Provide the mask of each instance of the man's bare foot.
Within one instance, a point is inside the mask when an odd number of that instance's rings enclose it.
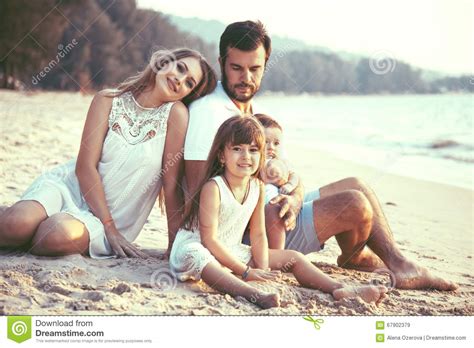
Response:
[[[333,291],[333,297],[337,300],[344,298],[352,298],[359,297],[366,302],[370,303],[375,302],[377,306],[386,296],[387,288],[384,286],[378,285],[380,286],[359,286],[357,287],[347,286],[337,289]]]
[[[361,252],[357,254],[352,256],[348,259],[345,255],[340,255],[337,260],[337,265],[343,268],[358,270],[358,271],[371,272],[377,269],[387,268],[384,262],[374,253],[368,248],[364,248]]]
[[[274,307],[279,307],[280,305],[280,298],[279,294],[258,293],[253,296],[254,297],[250,299],[250,301],[255,303],[260,307],[263,309],[266,309]]]
[[[4,212],[10,207],[6,206],[0,205],[0,217],[3,213]]]
[[[395,287],[401,289],[432,289],[446,291],[452,291],[457,289],[458,285],[454,283],[432,275],[426,268],[418,266],[407,260],[402,266],[398,266],[396,270],[392,269],[395,279]]]

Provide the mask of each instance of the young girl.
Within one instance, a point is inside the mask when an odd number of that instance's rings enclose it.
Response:
[[[246,281],[257,280],[261,281],[279,278],[279,269],[290,270],[303,286],[331,293],[335,299],[359,296],[367,302],[378,302],[382,300],[387,289],[381,286],[348,287],[328,277],[306,259],[301,253],[289,250],[269,250],[265,231],[264,212],[264,188],[262,182],[257,178],[264,164],[264,154],[265,140],[262,126],[252,117],[235,116],[224,122],[217,132],[208,159],[205,180],[192,201],[190,210],[184,219],[183,228],[178,231],[170,256],[170,268],[180,281],[184,281],[189,279],[198,280],[202,278],[208,285],[219,291],[235,296],[241,296],[264,308],[277,307],[280,302],[279,295],[274,293],[266,293],[251,286]],[[251,247],[241,243],[244,231],[249,221]]]
[[[0,247],[14,247],[28,245],[32,253],[40,255],[62,255],[75,253],[88,254],[95,258],[116,256],[125,257],[147,257],[131,243],[139,234],[162,188],[164,192],[169,232],[169,247],[182,219],[183,196],[179,184],[183,175],[182,151],[188,120],[187,105],[194,100],[211,92],[216,87],[216,78],[210,66],[198,52],[188,49],[155,52],[145,70],[122,83],[117,90],[99,92],[92,101],[85,124],[78,158],[55,168],[39,177],[26,191],[19,202],[6,210],[0,217]]]

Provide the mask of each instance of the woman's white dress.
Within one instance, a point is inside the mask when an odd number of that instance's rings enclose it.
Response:
[[[166,168],[166,164],[162,163],[167,129],[167,122],[173,103],[167,103],[155,108],[145,108],[140,106],[131,93],[127,92],[113,99],[108,121],[109,128],[104,140],[101,157],[97,168],[101,178],[107,203],[118,231],[130,242],[136,239],[152,209],[162,186],[162,167]],[[75,170],[76,160],[74,159],[43,174],[32,183],[20,200],[34,200],[42,204],[49,216],[60,212],[69,214],[86,225],[90,238],[89,251],[92,258],[104,258],[112,256],[113,252],[105,236],[104,227],[99,219],[93,215],[81,192]]]
[[[218,218],[217,238],[235,258],[239,259],[243,263],[248,264],[251,258],[251,247],[242,243],[242,238],[247,225],[254,211],[259,199],[260,193],[260,185],[258,179],[251,179],[250,184],[249,192],[246,199],[243,204],[238,202],[220,175],[212,178],[216,182],[219,189],[220,197],[220,204]],[[202,245],[199,231],[192,231],[181,229],[177,233],[170,256],[170,267],[172,272],[180,281],[193,280],[199,280],[203,269],[210,261],[216,261],[215,257]]]

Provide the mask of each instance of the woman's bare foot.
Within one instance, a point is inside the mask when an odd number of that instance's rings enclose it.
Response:
[[[387,268],[384,262],[374,253],[368,248],[364,248],[361,252],[357,254],[352,256],[348,259],[346,256],[342,255],[338,256],[337,262],[338,266],[348,269],[352,269],[367,272],[371,272],[377,269]]]
[[[250,301],[256,304],[263,309],[266,309],[274,307],[279,307],[280,305],[280,298],[279,294],[258,293],[254,295],[253,295]]]
[[[359,286],[357,287],[347,286],[337,289],[333,291],[333,297],[337,300],[344,298],[352,298],[359,297],[363,299],[364,301],[369,303],[374,302],[378,305],[386,296],[387,287],[378,285],[380,286]]]
[[[432,275],[426,268],[418,266],[407,260],[403,265],[401,265],[395,270],[392,269],[395,279],[395,287],[401,289],[432,289],[446,291],[452,291],[457,289],[458,285],[454,283]]]

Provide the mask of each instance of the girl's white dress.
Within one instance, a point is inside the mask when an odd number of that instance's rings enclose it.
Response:
[[[217,239],[229,250],[231,254],[242,262],[246,264],[251,260],[251,247],[242,243],[242,238],[247,225],[259,199],[260,191],[260,187],[259,180],[252,178],[250,182],[249,194],[243,204],[239,203],[235,198],[230,189],[225,183],[221,176],[217,176],[212,178],[217,184],[220,194],[220,205],[218,217]],[[215,257],[202,245],[199,231],[192,231],[180,229],[177,234],[172,248],[169,261],[171,270],[176,277],[181,281],[192,280],[199,280],[203,269],[210,261],[216,261]]]
[[[109,128],[104,140],[101,157],[97,168],[101,178],[107,203],[118,230],[129,242],[135,240],[145,223],[162,187],[162,167],[167,167],[162,163],[167,129],[167,122],[173,103],[167,103],[155,108],[145,108],[140,106],[131,93],[127,92],[113,99],[108,121]],[[68,214],[80,221],[86,226],[90,237],[89,251],[92,258],[112,257],[113,252],[105,236],[104,227],[99,219],[93,215],[81,192],[75,170],[76,160],[74,159],[43,174],[32,183],[20,200],[34,200],[42,204],[49,216],[60,212]]]

